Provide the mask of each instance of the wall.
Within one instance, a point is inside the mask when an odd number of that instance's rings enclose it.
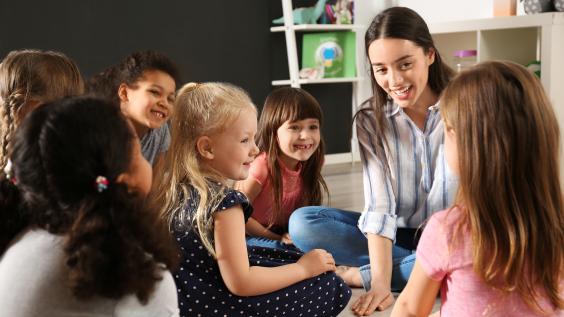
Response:
[[[268,71],[269,57],[268,7],[265,0],[250,0],[238,2],[217,0],[197,1],[177,1],[165,0],[157,2],[141,1],[89,1],[57,0],[53,1],[29,0],[1,1],[0,6],[0,55],[4,56],[10,50],[24,48],[52,49],[62,51],[77,62],[84,76],[88,77],[120,59],[132,51],[143,49],[154,49],[162,51],[178,62],[184,81],[228,81],[238,84],[249,91],[257,103],[261,103],[270,88]]]
[[[494,0],[469,1],[467,0],[429,0],[425,1],[419,0],[397,0],[396,3],[401,6],[406,6],[416,11],[429,23],[438,22],[455,21],[473,19],[488,18],[493,17],[493,12]],[[525,14],[521,0],[512,0],[517,2],[517,15],[521,15]]]
[[[269,31],[272,19],[282,15],[280,0],[254,0],[236,1],[214,0],[199,1],[169,0],[154,1],[112,0],[56,0],[50,1],[36,0],[0,1],[0,59],[12,50],[26,48],[48,49],[61,51],[76,61],[84,76],[88,77],[116,62],[132,51],[144,49],[154,49],[164,52],[178,64],[184,81],[220,81],[231,82],[247,90],[257,106],[261,108],[265,98],[272,89],[271,80],[288,78],[285,44],[282,39]],[[341,118],[350,118],[350,107],[351,85],[317,85],[306,88],[320,100],[325,113],[325,125],[322,131],[328,144],[327,153],[349,152],[349,138],[350,122],[344,122]],[[295,0],[297,6],[307,5],[308,1]]]

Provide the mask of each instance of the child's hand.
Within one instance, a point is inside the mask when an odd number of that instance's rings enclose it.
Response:
[[[293,242],[289,234],[290,233],[284,233],[281,237],[280,242],[284,244],[291,245],[293,245]]]
[[[307,278],[313,277],[321,274],[328,271],[335,271],[336,269],[335,262],[331,254],[326,251],[322,249],[315,249],[308,252],[301,257],[297,262],[304,270],[306,274]]]

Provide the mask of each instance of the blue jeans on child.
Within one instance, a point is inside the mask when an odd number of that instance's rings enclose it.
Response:
[[[259,237],[255,237],[247,236],[246,239],[247,245],[251,247],[253,246],[262,247],[263,247],[286,250],[287,249],[293,249],[295,248],[291,245],[285,244],[277,240],[272,240],[267,238]]]
[[[294,245],[305,252],[317,248],[325,249],[332,254],[337,264],[351,266],[360,267],[360,272],[365,290],[369,291],[371,278],[367,239],[357,226],[360,213],[321,206],[311,206],[298,209],[292,213],[289,223],[289,233]],[[393,264],[391,291],[401,291],[405,286],[415,263],[415,252],[393,244],[392,254]]]

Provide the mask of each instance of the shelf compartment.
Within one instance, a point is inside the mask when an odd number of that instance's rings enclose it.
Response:
[[[364,27],[360,25],[347,24],[296,24],[298,25],[293,25],[289,27],[295,31],[351,31],[360,30]],[[283,26],[279,26],[271,27],[270,30],[272,32],[283,32],[286,30],[286,26],[282,25]]]
[[[525,65],[535,60],[540,60],[540,40],[539,32],[539,28],[534,27],[528,28],[503,29],[497,30],[484,30],[480,32],[480,42],[479,61],[496,60],[509,60],[520,64]]]
[[[332,78],[310,79],[300,79],[298,80],[299,84],[321,84],[340,83],[344,83],[351,82],[351,83],[360,81],[362,79],[359,77],[343,77],[339,78]],[[289,85],[291,84],[291,80],[287,79],[285,80],[275,80],[270,83],[274,86],[282,86]]]
[[[477,38],[478,40],[477,32],[473,31],[468,32],[450,33],[432,34],[435,44],[444,62],[455,69],[454,56],[454,52],[460,50],[478,50],[478,45]]]

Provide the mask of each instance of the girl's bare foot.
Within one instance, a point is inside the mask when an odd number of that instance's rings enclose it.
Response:
[[[354,287],[359,288],[363,287],[359,268],[357,267],[341,266],[337,266],[335,273],[344,280],[345,283],[351,287]]]

